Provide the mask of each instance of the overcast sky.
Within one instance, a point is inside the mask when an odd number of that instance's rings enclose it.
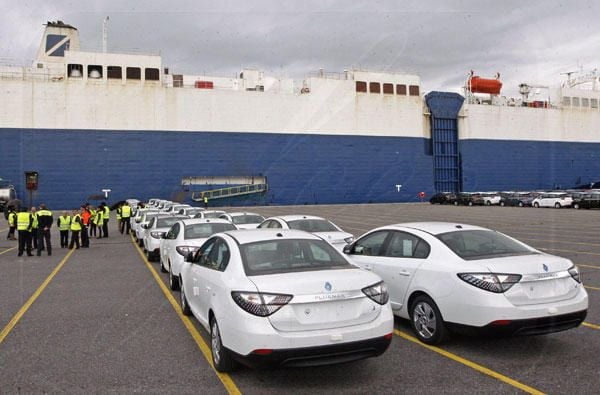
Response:
[[[109,16],[109,51],[159,53],[163,56],[163,64],[178,73],[232,76],[243,67],[254,67],[273,75],[301,79],[308,73],[323,68],[327,71],[340,72],[345,69],[360,69],[414,73],[421,76],[423,91],[440,90],[459,91],[470,69],[482,76],[492,76],[499,71],[504,84],[503,93],[515,95],[520,82],[556,85],[561,81],[560,73],[582,68],[589,70],[600,67],[600,1],[502,1],[355,1],[227,0],[213,1],[189,0],[183,1],[155,0],[135,1],[113,0],[98,1],[78,0],[0,0],[3,11],[0,33],[2,54],[0,58],[29,63],[35,56],[46,21],[59,19],[79,29],[82,50],[102,50],[102,18]]]

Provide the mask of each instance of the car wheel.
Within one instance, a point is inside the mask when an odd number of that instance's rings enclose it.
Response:
[[[183,289],[185,288],[181,287],[180,298],[180,302],[181,308],[183,315],[187,316],[191,316],[192,314],[190,307],[185,294]]]
[[[578,209],[580,208],[579,204],[577,203],[576,202],[573,206],[573,208]]]
[[[468,206],[473,206],[473,202],[471,201],[469,201],[468,204]]]
[[[486,205],[489,206],[491,206],[491,201],[486,201]]]
[[[458,201],[454,201],[453,204],[456,206],[458,206]]]
[[[535,202],[534,205],[535,208],[539,208],[539,203]]]
[[[523,207],[524,206],[523,202],[519,202],[518,205],[519,207]]]
[[[162,273],[166,273],[168,272],[164,266],[164,261],[163,263],[162,256],[161,258],[159,254],[160,265],[160,269]]]
[[[169,281],[170,289],[176,291],[180,289],[180,286],[178,277],[174,277],[172,271],[172,265],[169,265]]]
[[[501,201],[500,204],[501,207],[504,207],[505,206],[505,202],[503,201]]]
[[[431,298],[425,295],[420,295],[412,303],[410,311],[410,315],[411,325],[418,339],[424,343],[432,345],[441,343],[447,337],[447,331],[441,315],[438,308]]]
[[[556,202],[554,207],[557,209],[560,209],[561,207],[560,203],[557,202],[557,204]]]
[[[216,370],[220,372],[229,372],[233,370],[235,366],[235,362],[231,357],[229,352],[223,345],[221,340],[219,328],[216,319],[213,317],[211,320],[210,329],[211,327],[211,352],[212,356],[213,364]]]

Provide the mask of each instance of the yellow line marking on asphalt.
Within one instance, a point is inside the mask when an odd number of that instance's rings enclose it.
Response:
[[[565,250],[561,249],[549,248],[543,247],[545,248],[536,248],[543,251],[548,251],[546,250],[553,251],[564,252],[571,253],[582,254],[595,255],[600,256],[600,253],[598,253],[583,251]]]
[[[132,242],[137,250],[167,299],[175,310],[177,314],[195,341],[198,347],[209,364],[223,384],[229,394],[241,394],[241,392],[228,374],[219,372],[214,367],[210,349],[190,319],[190,318],[182,314],[181,308],[162,280],[159,274],[145,257],[143,252],[131,236]]]
[[[582,325],[593,329],[600,330],[600,325],[592,324],[587,322],[583,322]]]
[[[0,256],[1,255],[8,252],[13,250],[17,248],[17,246],[9,248],[7,250],[0,252]]]
[[[532,394],[540,395],[545,393],[526,385],[490,369],[449,352],[438,347],[425,344],[414,337],[398,330],[394,329],[396,335],[444,356],[456,362],[460,363],[484,374],[494,378],[527,393]]]
[[[26,312],[41,294],[56,275],[61,269],[74,251],[75,250],[70,250],[60,263],[56,267],[45,280],[29,299],[13,317],[8,324],[4,327],[0,333],[0,345],[15,326],[20,320]]]
[[[587,286],[583,286],[587,289],[595,290],[596,291],[600,291],[600,288],[596,287]]]
[[[581,264],[576,264],[576,266],[581,267],[591,268],[600,269],[600,266],[589,265]]]

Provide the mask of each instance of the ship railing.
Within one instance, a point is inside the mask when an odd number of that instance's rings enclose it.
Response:
[[[327,79],[344,80],[349,79],[349,75],[351,75],[347,72],[328,72],[323,70],[319,70],[317,71],[310,72],[307,74],[307,78],[322,78]]]
[[[210,200],[218,199],[237,196],[244,195],[259,193],[265,193],[268,189],[268,184],[256,184],[240,185],[210,190],[202,191],[196,191],[192,192],[191,198],[193,201],[202,202],[205,196]]]
[[[33,72],[26,69],[21,70],[7,71],[6,70],[0,71],[0,80],[27,80],[46,81],[53,80],[61,77],[56,77],[55,75],[51,75],[47,72]]]

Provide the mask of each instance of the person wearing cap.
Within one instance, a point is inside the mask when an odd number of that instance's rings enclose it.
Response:
[[[69,249],[73,249],[74,245],[76,245],[76,249],[80,249],[80,241],[79,239],[82,228],[82,223],[81,216],[77,209],[73,209],[72,214],[72,218],[70,227],[71,233],[71,240],[69,245]]]
[[[49,257],[52,252],[51,239],[51,234],[50,229],[53,223],[53,216],[51,211],[47,209],[46,204],[40,204],[40,209],[37,213],[38,225],[38,233],[37,252],[37,256],[41,256],[41,251],[45,248]]]
[[[60,234],[60,240],[61,248],[68,248],[68,239],[71,222],[71,218],[68,214],[67,211],[63,211],[62,215],[58,217],[57,224],[58,228],[59,226]]]
[[[28,256],[33,256],[32,252],[31,235],[31,230],[33,223],[33,218],[31,213],[27,211],[26,207],[22,207],[17,215],[17,226],[19,243],[18,246],[18,256],[22,256],[25,249]]]

